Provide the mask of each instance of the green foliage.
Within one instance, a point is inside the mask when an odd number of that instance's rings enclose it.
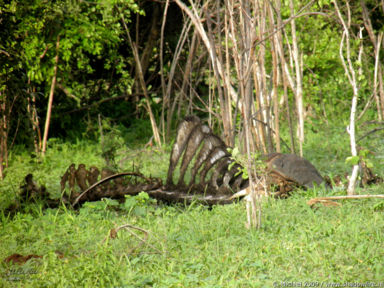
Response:
[[[98,59],[106,56],[105,68],[110,69],[112,63],[121,62],[117,65],[113,65],[117,73],[123,73],[125,66],[123,58],[110,48],[116,47],[120,40],[121,31],[119,22],[120,14],[114,13],[115,6],[121,6],[129,22],[131,13],[136,13],[140,12],[139,8],[136,3],[124,1],[104,1],[99,3],[95,2],[90,3],[86,2],[67,1],[49,2],[39,0],[32,2],[13,1],[9,4],[5,4],[1,12],[10,14],[10,21],[16,24],[13,36],[19,40],[20,57],[29,79],[34,82],[39,83],[50,80],[53,72],[53,61],[56,54],[56,43],[60,35],[59,57],[60,61],[60,76],[61,81],[71,80],[71,74],[86,73],[93,73],[94,69],[91,63],[93,55]],[[77,71],[73,64],[74,62],[77,66]]]
[[[239,168],[238,174],[242,173],[243,180],[244,179],[248,179],[249,177],[249,173],[253,171],[249,171],[248,170],[248,159],[246,155],[240,153],[239,149],[236,145],[234,148],[228,148],[228,151],[231,155],[231,159],[235,160],[229,165],[228,169],[231,169],[234,165],[238,164],[242,165]],[[265,166],[265,162],[263,161],[258,153],[252,153],[251,158],[252,164],[252,169],[256,169],[254,171],[264,171]]]
[[[0,31],[0,60],[2,64],[0,70],[0,91],[6,98],[15,112],[8,117],[10,132],[16,133],[16,143],[31,143],[31,131],[27,100],[32,94],[36,97],[37,115],[41,117],[46,113],[46,98],[49,94],[55,63],[55,57],[58,56],[58,69],[50,136],[65,136],[78,135],[88,128],[84,125],[95,113],[80,113],[72,114],[63,113],[106,98],[115,97],[132,93],[133,80],[129,68],[132,64],[132,55],[121,51],[126,51],[125,32],[121,25],[121,14],[129,25],[133,14],[144,14],[135,1],[112,0],[91,2],[62,0],[58,1],[12,1],[0,1],[1,26],[7,28]],[[132,103],[126,102],[116,108],[107,104],[105,109],[100,109],[96,114],[101,112],[110,117],[121,117],[121,108],[126,113],[134,109]],[[58,51],[56,47],[57,41],[59,45]]]
[[[121,205],[123,210],[125,210],[130,215],[138,216],[142,217],[146,216],[151,210],[153,213],[153,208],[151,205],[156,203],[155,199],[150,198],[148,194],[144,192],[142,192],[135,196],[126,195],[125,198],[125,202]]]

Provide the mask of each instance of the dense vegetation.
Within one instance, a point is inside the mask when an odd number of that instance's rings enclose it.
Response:
[[[55,198],[60,198],[60,178],[71,163],[111,167],[118,171],[131,171],[133,166],[144,174],[165,179],[176,125],[185,114],[196,114],[206,122],[231,146],[238,146],[241,152],[262,154],[275,151],[301,153],[315,165],[322,174],[330,176],[350,174],[351,167],[365,163],[378,175],[384,177],[384,63],[383,59],[384,7],[382,1],[239,1],[134,1],[112,0],[90,1],[6,1],[0,0],[0,231],[0,287],[265,287],[309,284],[313,287],[320,285],[370,282],[384,285],[383,204],[381,199],[350,200],[340,201],[341,206],[310,208],[306,203],[312,196],[345,195],[348,178],[342,177],[345,185],[331,191],[317,188],[297,192],[286,200],[265,199],[262,203],[262,227],[258,230],[245,230],[245,210],[242,202],[224,206],[172,205],[156,201],[144,193],[126,198],[124,204],[110,199],[87,203],[77,210],[63,206],[45,210],[42,202],[23,203],[15,215],[9,215],[6,209],[20,198],[20,184],[28,173]],[[383,194],[383,184],[357,188],[356,194]],[[20,265],[9,263],[5,259],[16,254],[37,256]],[[133,225],[115,234],[113,229],[125,224]],[[354,154],[350,132],[356,127]],[[357,102],[354,116],[353,98]]]

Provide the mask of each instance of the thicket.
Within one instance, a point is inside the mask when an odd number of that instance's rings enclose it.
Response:
[[[331,125],[336,122],[348,126],[351,101],[353,94],[340,59],[340,46],[342,26],[337,14],[334,1],[310,1],[295,3],[288,1],[260,1],[238,4],[230,2],[190,2],[187,7],[183,2],[129,1],[110,0],[97,2],[81,1],[26,1],[1,1],[1,43],[0,50],[1,72],[0,99],[1,103],[2,165],[7,165],[7,147],[22,143],[40,153],[43,143],[50,97],[53,98],[48,138],[74,139],[84,137],[96,140],[99,135],[99,118],[124,128],[134,125],[137,119],[148,119],[148,112],[152,110],[155,122],[150,125],[165,139],[170,140],[169,134],[179,118],[185,114],[194,113],[207,118],[211,124],[224,133],[227,144],[233,144],[233,137],[242,132],[244,106],[252,106],[250,112],[254,120],[251,124],[261,136],[254,135],[256,148],[262,150],[279,150],[279,126],[291,124],[291,137],[284,139],[293,151],[299,149],[296,134],[296,127],[301,130],[301,118],[305,120],[306,129],[320,130],[323,125]],[[351,57],[358,76],[359,97],[357,105],[357,126],[368,120],[381,120],[383,116],[382,38],[384,13],[381,1],[340,1],[339,8],[345,20],[349,17]],[[242,105],[246,77],[251,95],[248,104]],[[302,101],[297,96],[299,87],[302,91]],[[363,28],[361,40],[359,36],[359,27]],[[141,61],[136,61],[134,50]],[[207,49],[209,43],[214,50]],[[363,49],[359,59],[361,45]]]

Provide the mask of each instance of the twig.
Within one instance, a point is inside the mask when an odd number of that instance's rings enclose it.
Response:
[[[314,204],[323,202],[329,200],[341,200],[360,199],[364,199],[375,198],[384,199],[384,194],[378,194],[376,195],[354,195],[340,196],[336,196],[320,197],[311,199],[308,201],[307,202],[308,205],[313,206]]]
[[[10,57],[10,55],[7,51],[0,49],[0,53],[4,54],[8,57]]]
[[[384,128],[376,128],[372,130],[367,133],[359,138],[356,142],[359,142],[360,141],[364,138],[368,136],[369,136],[369,135],[381,130],[384,130]]]
[[[49,44],[48,44],[43,52],[40,56],[39,58],[42,59],[44,58],[51,45]]]
[[[269,129],[276,135],[276,131],[271,127],[270,126],[269,124],[264,122],[264,121],[258,119],[253,115],[252,114],[252,119],[255,121],[260,123]],[[287,149],[291,150],[289,146],[284,140],[281,136],[279,136],[280,140],[285,145]]]
[[[138,93],[140,94],[133,94],[117,96],[112,97],[108,98],[105,98],[91,104],[75,109],[68,111],[62,113],[65,114],[70,114],[78,112],[85,110],[88,110],[94,107],[96,107],[106,102],[118,100],[123,99],[127,99],[133,97],[139,97],[144,95],[142,94]],[[72,98],[76,100],[77,102],[78,98],[77,100],[74,95],[71,96],[67,94],[67,96]],[[62,88],[58,85],[57,86],[58,88]],[[66,93],[64,90],[62,91],[65,93]]]
[[[136,246],[130,249],[128,253],[129,254],[130,254],[144,244],[147,243],[147,245],[158,252],[158,253],[162,254],[164,253],[152,245],[148,243],[147,242],[149,236],[149,232],[146,230],[140,227],[135,226],[130,224],[124,224],[124,225],[111,229],[109,235],[101,242],[104,243],[109,238],[116,238],[117,236],[117,232],[122,229],[126,229],[127,230],[134,236],[141,241],[140,242],[137,246]],[[144,233],[144,238],[142,238],[132,231],[130,229],[134,229]]]

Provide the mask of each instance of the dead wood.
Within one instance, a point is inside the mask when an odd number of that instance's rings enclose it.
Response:
[[[333,200],[342,200],[361,199],[370,199],[374,198],[379,199],[384,199],[384,195],[382,194],[378,194],[376,195],[354,195],[336,196],[320,197],[311,199],[308,201],[307,202],[308,205],[312,207],[316,204],[319,203],[331,203],[329,202],[337,203],[332,201]],[[337,206],[335,205],[328,205],[329,206]],[[328,206],[326,205],[324,205],[324,206]]]
[[[147,242],[147,241],[149,237],[149,232],[146,230],[140,227],[135,226],[130,224],[125,224],[116,228],[112,228],[109,233],[109,235],[101,242],[104,243],[109,239],[115,239],[117,238],[117,234],[119,230],[124,229],[126,230],[132,235],[140,241],[140,243],[136,246],[132,248],[128,251],[128,255],[132,253],[140,247],[145,244],[146,244],[153,249],[158,253],[162,254],[163,252],[158,249],[152,245],[148,243]],[[143,238],[139,236],[131,230],[137,230],[143,233],[144,233],[144,238]]]
[[[33,254],[28,255],[24,256],[20,254],[16,253],[15,253],[4,259],[5,264],[6,263],[22,265],[24,264],[29,260],[35,258],[43,258],[43,256],[41,256]]]

